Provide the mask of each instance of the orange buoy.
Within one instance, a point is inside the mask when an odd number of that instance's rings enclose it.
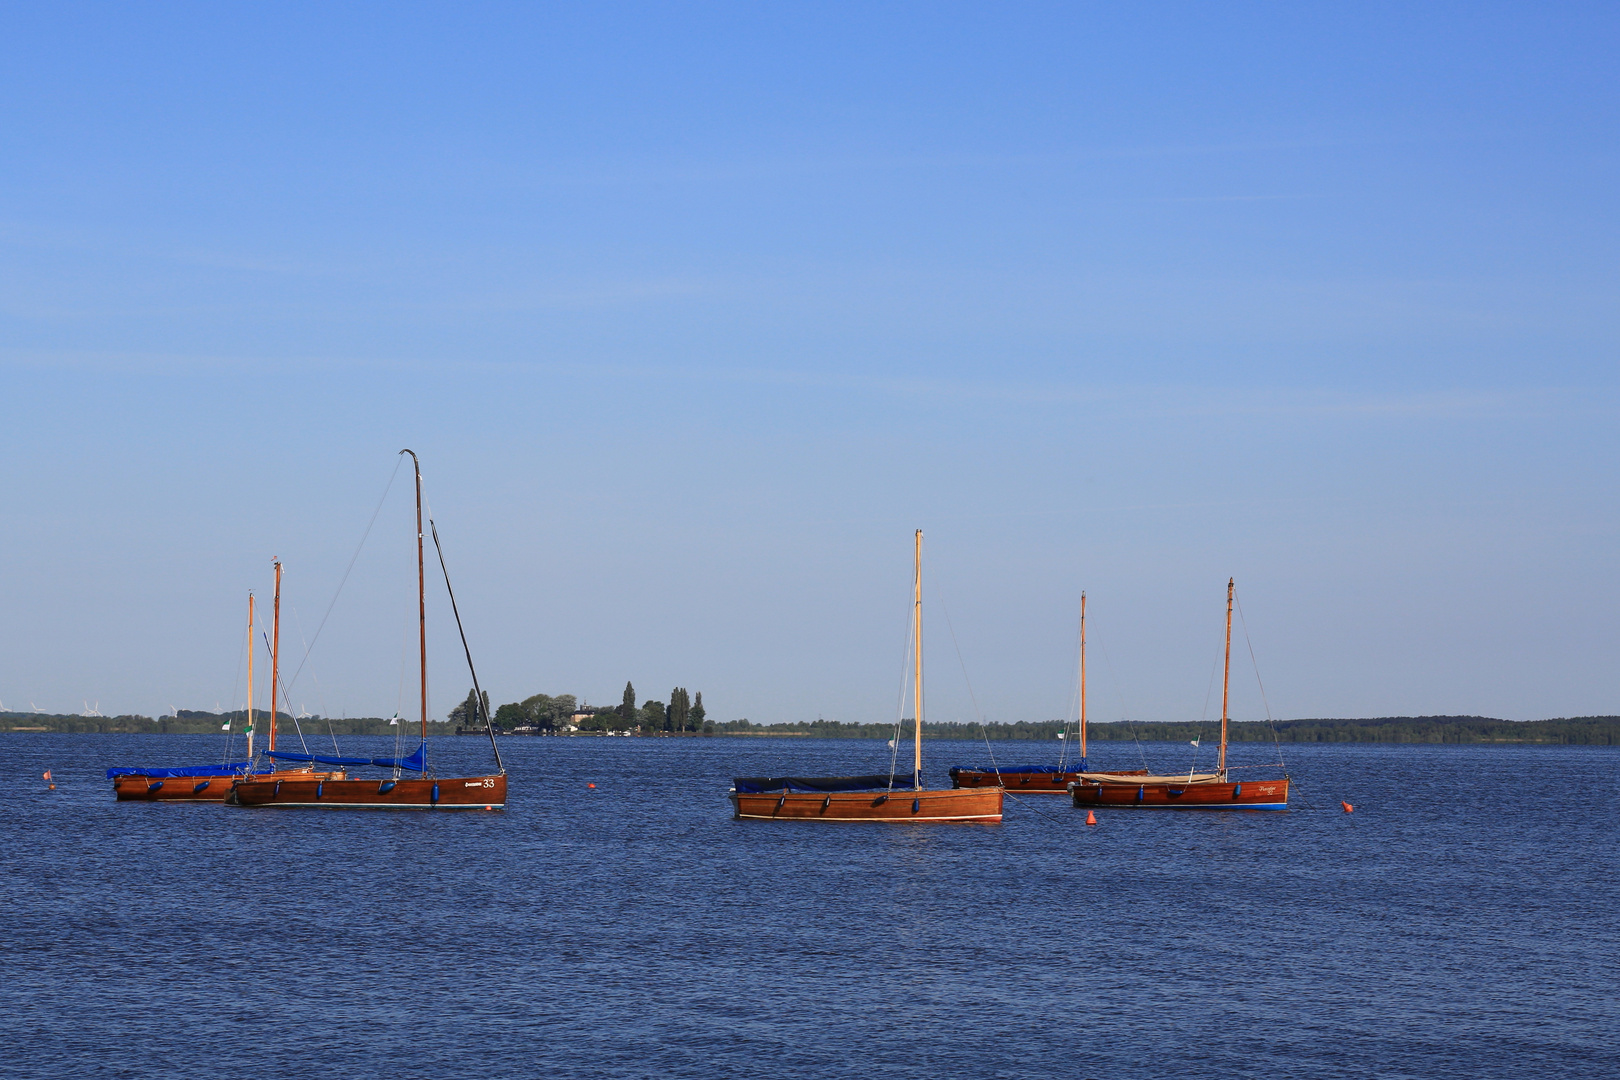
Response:
[[[587,788],[594,789],[596,786],[593,782],[587,784]]]
[[[1341,806],[1345,813],[1351,813],[1354,809],[1353,805],[1345,801],[1341,801]]]
[[[1093,826],[1097,824],[1094,812],[1088,809],[1088,812],[1085,824],[1089,826]]]

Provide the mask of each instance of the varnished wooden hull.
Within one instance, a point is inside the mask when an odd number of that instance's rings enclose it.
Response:
[[[1213,810],[1287,810],[1289,779],[1274,780],[1231,782],[1203,782],[1188,784],[1126,784],[1079,782],[1071,787],[1074,806],[1083,808],[1110,807],[1148,809]]]
[[[1068,794],[1069,785],[1081,779],[1078,772],[999,772],[988,770],[953,768],[951,774],[954,787],[963,789],[1001,787],[1013,793]]]
[[[507,792],[507,777],[503,774],[478,777],[381,779],[347,779],[326,781],[264,777],[237,780],[227,801],[235,805],[254,807],[290,807],[344,809],[447,809],[486,810],[504,809]]]
[[[980,790],[898,790],[888,794],[870,791],[825,793],[803,792],[729,793],[735,817],[741,819],[837,821],[927,822],[1001,822],[1004,791],[997,786]]]
[[[120,801],[204,801],[221,802],[227,799],[234,783],[243,778],[235,774],[189,777],[154,777],[142,775],[119,776],[114,779],[115,798]],[[294,775],[319,780],[345,777],[343,772],[322,774],[300,773]]]

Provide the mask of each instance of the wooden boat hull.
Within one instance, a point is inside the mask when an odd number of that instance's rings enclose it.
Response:
[[[1274,780],[1231,782],[1200,782],[1188,784],[1149,783],[1143,784],[1126,784],[1077,782],[1071,788],[1074,806],[1078,808],[1110,807],[1148,809],[1195,810],[1287,810],[1289,779]]]
[[[143,775],[125,775],[114,778],[115,798],[120,801],[225,801],[230,794],[233,784],[243,778],[236,774],[186,777],[155,777]],[[342,779],[347,774],[339,772],[324,774],[298,773],[298,777],[319,780]]]
[[[952,768],[951,774],[954,787],[963,789],[995,787],[1002,787],[1015,794],[1068,794],[1070,785],[1080,779],[1080,772],[998,772],[991,770]]]
[[[779,792],[747,793],[732,791],[729,795],[737,819],[778,820],[919,822],[976,822],[999,823],[1002,819],[1003,790],[998,786],[976,790],[899,790],[889,793],[870,791],[819,793],[815,792]]]
[[[273,777],[238,779],[226,801],[239,806],[344,809],[437,809],[492,810],[505,808],[508,781],[504,774],[477,777],[381,779],[348,779],[327,781],[277,779]]]
[[[152,777],[141,775],[127,775],[114,778],[115,798],[119,801],[203,801],[222,802],[229,793],[232,785],[239,777],[232,775],[204,777]]]

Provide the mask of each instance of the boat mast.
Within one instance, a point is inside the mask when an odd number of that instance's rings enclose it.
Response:
[[[921,554],[923,534],[919,528],[915,533],[914,578],[914,698],[915,710],[914,788],[921,790],[923,703]]]
[[[412,455],[415,475],[416,505],[416,520],[418,547],[419,619],[421,728],[421,737],[425,743],[427,733],[428,711],[426,656],[425,590],[425,571],[424,538],[422,523],[422,499],[419,461],[413,450],[405,449],[400,452]]]
[[[1226,770],[1225,766],[1227,747],[1228,721],[1228,704],[1233,600],[1235,579],[1229,578],[1226,617],[1225,652],[1222,707],[1218,770],[1218,774],[1224,777]]]
[[[277,719],[277,686],[279,678],[279,607],[282,566],[278,559],[274,561],[275,581],[273,605],[272,654],[272,683],[270,699],[270,723],[268,749],[273,752],[276,745]]]
[[[1080,772],[1087,771],[1087,678],[1085,644],[1086,594],[1082,592],[1081,602],[1079,658],[1080,690],[1079,714],[1080,754]]]
[[[250,590],[249,597],[248,627],[247,692],[246,732],[247,742],[247,757],[251,765],[253,757],[254,729],[253,700],[253,657],[257,647],[254,638],[254,596]]]

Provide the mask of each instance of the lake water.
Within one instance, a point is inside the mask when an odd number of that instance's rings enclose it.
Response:
[[[374,813],[115,803],[101,772],[110,764],[197,764],[217,758],[218,739],[171,737],[0,735],[1,1074],[34,1077],[254,1076],[259,1077],[963,1077],[1619,1077],[1620,748],[1285,745],[1298,808],[1285,814],[1100,811],[1094,828],[1060,796],[1011,798],[999,827],[734,822],[724,795],[732,775],[874,772],[888,765],[882,742],[748,739],[503,739],[513,783],[506,813]],[[943,785],[948,765],[984,763],[983,744],[928,743],[930,780]],[[487,742],[444,739],[439,770],[488,767]],[[1185,767],[1186,746],[1148,746],[1150,762]],[[1127,768],[1135,748],[1103,743],[1095,757]],[[1028,744],[994,744],[1002,762],[1032,757]],[[385,752],[382,740],[344,739],[345,752]]]

